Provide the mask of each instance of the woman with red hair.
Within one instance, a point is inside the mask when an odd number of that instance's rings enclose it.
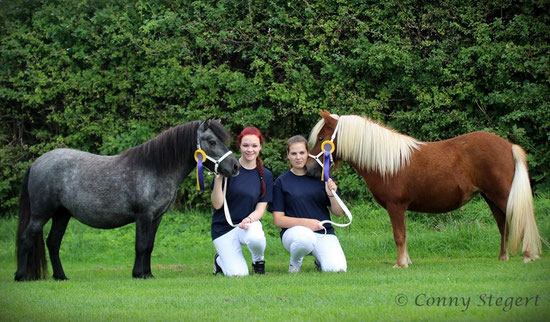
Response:
[[[272,173],[263,166],[259,156],[264,139],[260,131],[255,127],[246,127],[236,139],[242,154],[239,159],[240,167],[239,175],[228,179],[225,196],[232,223],[238,223],[237,227],[231,226],[225,216],[224,207],[223,176],[218,176],[214,179],[211,197],[212,203],[215,210],[212,219],[211,231],[213,242],[217,252],[214,258],[213,275],[221,272],[227,276],[242,276],[250,274],[240,246],[246,244],[251,253],[253,270],[255,274],[265,274],[264,254],[266,243],[265,235],[260,221],[272,197],[273,177]]]

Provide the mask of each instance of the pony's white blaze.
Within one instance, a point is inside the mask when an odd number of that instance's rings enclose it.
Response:
[[[396,132],[378,124],[367,118],[351,115],[338,117],[336,114],[330,116],[339,120],[339,126],[337,136],[337,145],[336,154],[344,160],[356,164],[359,168],[377,172],[384,176],[389,175],[394,175],[409,163],[414,150],[418,150],[423,143],[411,137]],[[310,147],[314,145],[319,132],[325,123],[322,118],[312,130],[309,140]]]

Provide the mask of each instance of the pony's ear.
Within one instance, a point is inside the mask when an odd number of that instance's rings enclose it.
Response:
[[[221,119],[219,118],[213,121],[216,122],[220,124],[221,124]]]
[[[207,119],[201,123],[199,127],[202,131],[205,131],[209,128],[212,121],[211,119]]]
[[[321,113],[322,118],[327,122],[331,119],[332,119],[330,112],[326,110],[321,110],[320,115]]]

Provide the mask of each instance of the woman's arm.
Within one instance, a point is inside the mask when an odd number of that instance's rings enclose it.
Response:
[[[330,207],[330,211],[335,215],[340,217],[341,216],[345,213],[334,197],[330,197],[329,195],[331,205]]]
[[[332,194],[332,190],[337,191],[337,186],[332,179],[329,179],[325,184],[325,189],[328,196],[330,200],[330,210],[334,215],[338,216],[342,216],[344,212],[340,205],[338,203],[336,199]]]
[[[286,216],[284,212],[273,211],[274,224],[278,227],[283,228],[290,228],[296,226],[304,226],[311,229],[312,231],[316,231],[320,230],[324,228],[320,223],[320,221],[316,219],[302,218],[298,218],[290,217]]]
[[[239,225],[240,228],[244,229],[248,229],[248,227],[249,226],[245,225],[255,221],[260,220],[263,216],[267,207],[268,202],[260,202],[256,204],[255,210],[242,220],[240,224]]]
[[[214,182],[213,190],[211,194],[211,199],[213,207],[217,210],[221,208],[223,206],[224,200],[223,195],[222,184],[224,179],[225,178],[221,175],[215,177]]]

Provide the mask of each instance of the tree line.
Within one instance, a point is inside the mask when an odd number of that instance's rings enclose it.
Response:
[[[257,126],[268,139],[262,154],[266,166],[278,175],[287,169],[284,144],[287,138],[295,134],[307,135],[319,117],[319,109],[327,109],[338,114],[360,114],[379,121],[403,133],[424,141],[442,140],[477,130],[487,130],[520,145],[528,152],[531,178],[535,189],[548,191],[550,170],[550,68],[550,18],[545,1],[474,0],[424,1],[287,1],[271,0],[225,1],[29,0],[0,1],[0,167],[0,209],[2,216],[16,211],[23,173],[32,161],[43,153],[58,147],[69,147],[101,154],[115,154],[139,144],[174,125],[197,119],[220,118],[234,136],[245,126]],[[370,198],[360,178],[344,164],[337,175],[351,198]],[[193,180],[185,180],[176,207],[208,206],[208,196],[194,190]]]

